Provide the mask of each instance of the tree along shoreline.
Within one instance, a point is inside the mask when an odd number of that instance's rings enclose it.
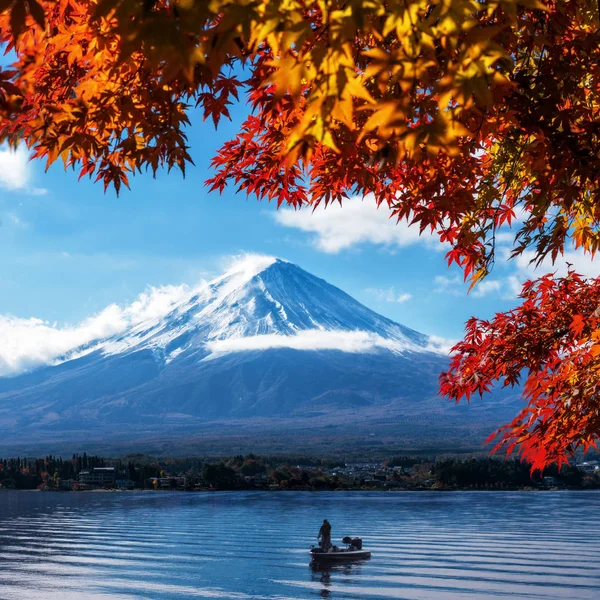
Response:
[[[532,473],[530,464],[517,460],[500,460],[492,458],[464,458],[397,456],[378,462],[344,462],[339,459],[307,457],[276,457],[249,455],[217,458],[197,457],[155,457],[138,454],[115,459],[84,454],[67,459],[60,457],[0,459],[0,490],[76,491],[80,492],[128,490],[230,491],[234,490],[301,491],[539,491],[562,489],[575,490],[600,489],[600,463],[590,458],[562,466],[551,465],[541,473]]]

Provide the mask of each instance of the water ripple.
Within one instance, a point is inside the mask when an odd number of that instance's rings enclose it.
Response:
[[[109,600],[207,598],[234,600],[295,600],[316,597],[348,599],[448,600],[512,598],[597,600],[600,595],[600,565],[595,554],[600,547],[600,493],[272,493],[250,492],[205,494],[159,493],[69,494],[4,492],[0,494],[0,600]],[[360,534],[374,555],[370,561],[321,569],[309,566],[307,550],[316,540],[316,533],[324,516],[333,523],[335,540],[346,534]]]

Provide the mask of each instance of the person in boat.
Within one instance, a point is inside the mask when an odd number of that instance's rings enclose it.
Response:
[[[328,551],[331,545],[331,526],[329,522],[325,519],[319,531],[318,538],[321,540],[320,543],[321,550]]]

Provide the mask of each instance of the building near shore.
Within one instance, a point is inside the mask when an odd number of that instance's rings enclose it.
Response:
[[[580,463],[576,465],[578,469],[584,473],[588,474],[592,474],[600,472],[600,465],[599,461],[588,461]]]
[[[80,471],[79,476],[79,484],[86,486],[98,488],[112,487],[115,485],[116,477],[116,471],[114,467],[97,467],[95,468]]]

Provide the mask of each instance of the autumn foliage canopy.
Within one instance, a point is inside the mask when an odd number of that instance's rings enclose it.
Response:
[[[246,100],[251,108],[238,136],[223,146],[213,160],[215,173],[207,185],[221,192],[229,184],[246,193],[296,207],[343,201],[349,195],[373,193],[380,209],[436,234],[449,245],[448,262],[458,264],[474,284],[489,273],[494,263],[496,234],[511,226],[515,232],[512,256],[528,252],[536,262],[555,257],[573,246],[593,255],[600,247],[600,25],[598,0],[0,0],[0,41],[15,57],[12,67],[0,71],[0,140],[12,144],[23,141],[48,165],[60,158],[64,164],[119,190],[137,170],[179,167],[183,172],[190,161],[185,132],[190,112],[196,107],[217,126],[235,100]],[[570,274],[562,279],[547,276],[524,285],[522,306],[491,321],[470,320],[464,340],[456,346],[450,370],[442,376],[441,392],[455,400],[488,390],[494,381],[507,386],[523,381],[528,406],[498,437],[500,448],[517,449],[537,467],[566,457],[581,445],[588,447],[600,434],[600,282]]]

